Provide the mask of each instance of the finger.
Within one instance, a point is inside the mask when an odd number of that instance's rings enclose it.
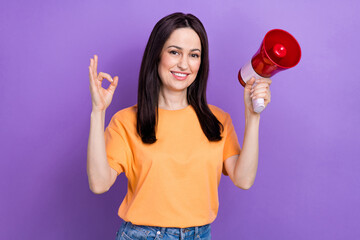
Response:
[[[96,77],[97,79],[97,74],[94,70],[95,61],[92,57],[91,59],[91,67],[92,75],[95,81]]]
[[[90,58],[90,66],[92,72],[93,70],[93,60],[94,59]]]
[[[268,89],[266,88],[259,88],[255,89],[256,90],[250,92],[250,97],[255,96],[259,94],[266,93],[268,92]]]
[[[257,85],[253,87],[252,90],[255,90],[263,88],[268,89],[269,89],[269,84],[267,83],[261,83],[259,84],[255,84]]]
[[[263,89],[259,89],[253,92],[252,92],[250,96],[253,95],[251,96],[255,96],[259,94],[266,93],[267,93],[267,89],[261,88]]]
[[[94,57],[92,60],[92,67],[93,75],[96,79],[98,75],[97,73],[97,69],[96,71],[97,67],[95,65],[95,54]]]
[[[98,56],[96,55],[94,55],[94,71],[96,76],[97,74],[97,70],[98,60]]]
[[[254,84],[255,80],[254,76],[253,78],[252,76],[251,79],[246,82],[245,88],[247,89],[251,89],[253,84]]]
[[[257,79],[256,82],[258,84],[262,83],[266,83],[270,85],[272,82],[273,81],[269,78],[259,78],[261,79]]]
[[[269,84],[268,83],[264,83],[263,82],[254,84],[255,85],[254,88],[269,87]]]
[[[270,78],[266,78],[266,79],[269,84],[270,86],[272,82],[272,80]]]
[[[94,79],[92,71],[91,66],[89,66],[89,77],[90,81],[89,79],[90,83],[90,87],[92,88],[94,84]]]
[[[91,66],[88,67],[89,71],[89,77],[91,83],[92,74],[91,73]]]
[[[250,94],[251,93],[265,92],[270,88],[267,86],[257,86],[253,88],[250,90]]]
[[[92,76],[94,79],[95,80],[97,76],[94,72],[94,60],[92,57],[90,60],[90,65],[92,73]]]
[[[88,66],[89,70],[89,75],[91,81],[93,77],[91,63],[89,67]]]
[[[107,90],[112,92],[112,94],[115,90],[117,86],[118,82],[118,76],[116,76],[112,79],[114,80],[109,86]]]
[[[259,78],[255,81],[264,82],[270,82],[273,81],[269,78]]]
[[[255,99],[258,98],[264,98],[266,100],[271,98],[271,93],[269,89],[264,91],[255,92],[250,95],[250,97]]]
[[[251,92],[252,92],[258,89],[262,88],[269,89],[270,87],[269,82],[259,82],[255,84],[254,84],[251,90]]]
[[[245,83],[248,85],[248,84],[251,85],[255,82],[255,79],[256,81],[255,77],[251,77],[251,79]]]
[[[111,82],[113,82],[113,80],[110,75],[106,73],[100,72],[98,76],[100,76],[98,78],[101,82],[104,78]]]
[[[268,98],[268,94],[265,92],[266,93],[263,92],[261,93],[260,93],[253,95],[252,99],[253,97],[255,99],[260,98],[267,99]]]

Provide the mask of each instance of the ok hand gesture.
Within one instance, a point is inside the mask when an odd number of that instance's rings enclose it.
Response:
[[[101,72],[98,75],[97,72],[98,56],[94,54],[94,58],[91,58],[90,61],[89,71],[90,87],[89,85],[92,101],[92,111],[105,111],[112,101],[113,95],[118,83],[118,78],[116,75],[113,79],[109,74]],[[111,83],[107,89],[102,88],[102,81],[103,79],[107,79]]]

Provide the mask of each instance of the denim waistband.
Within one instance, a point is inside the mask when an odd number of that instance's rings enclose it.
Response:
[[[185,228],[169,227],[160,227],[144,225],[139,225],[133,224],[130,222],[123,221],[125,222],[125,228],[133,226],[142,228],[143,230],[148,229],[152,230],[158,234],[164,235],[165,233],[168,234],[177,236],[184,235],[200,235],[204,232],[208,231],[209,227],[210,229],[210,224],[203,225],[201,226],[197,226]]]

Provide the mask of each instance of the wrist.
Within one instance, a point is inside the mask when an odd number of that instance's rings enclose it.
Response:
[[[257,123],[260,121],[260,113],[256,113],[254,112],[252,113],[248,111],[245,111],[245,119],[246,123],[254,122]]]
[[[93,109],[91,113],[91,117],[95,117],[93,118],[100,117],[104,117],[105,115],[105,110],[95,110]]]

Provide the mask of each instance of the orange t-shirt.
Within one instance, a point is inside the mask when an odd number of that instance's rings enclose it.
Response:
[[[223,140],[210,143],[203,132],[194,109],[190,105],[183,109],[177,110],[171,110],[159,109],[159,117],[156,135],[157,141],[152,144],[144,144],[136,132],[136,115],[137,105],[120,110],[114,115],[104,133],[106,146],[107,159],[110,166],[119,174],[124,172],[128,180],[128,186],[127,193],[118,210],[118,214],[123,220],[132,222],[133,224],[163,227],[174,227],[183,228],[208,224],[213,222],[217,215],[219,205],[218,194],[218,188],[222,172],[227,175],[223,164],[224,160],[231,156],[240,154],[240,148],[230,115],[219,108],[209,104],[209,108],[217,118],[224,125]]]

